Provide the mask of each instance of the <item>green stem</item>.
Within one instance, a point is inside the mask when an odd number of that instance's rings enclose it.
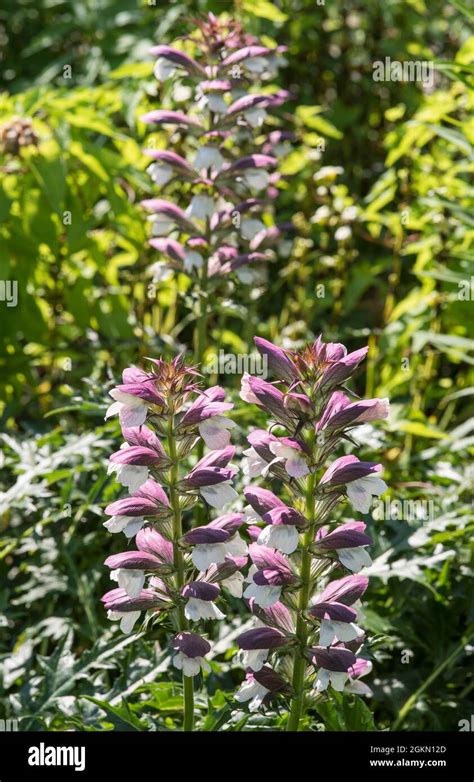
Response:
[[[208,305],[207,293],[208,285],[208,258],[206,257],[203,263],[200,284],[199,317],[198,317],[195,346],[195,364],[201,365],[207,346]],[[206,237],[209,244],[210,239],[210,229],[208,224],[206,232]]]
[[[178,481],[178,466],[175,440],[174,435],[174,416],[170,415],[168,430],[168,444],[169,456],[172,462],[169,482],[170,502],[173,513],[173,555],[176,574],[176,581],[179,594],[185,584],[185,572],[183,556],[178,542],[182,536],[182,517],[179,500],[179,495],[176,489],[176,485]],[[183,690],[184,702],[183,731],[193,731],[194,705],[194,693],[193,678],[185,676],[183,671]],[[188,623],[184,611],[184,607],[181,603],[178,608],[178,630],[183,631],[188,630]]]
[[[301,583],[298,599],[298,611],[296,625],[296,636],[298,640],[298,648],[294,659],[292,686],[294,694],[292,699],[287,727],[287,731],[298,731],[301,718],[304,714],[304,691],[306,664],[305,651],[307,643],[307,625],[304,615],[309,603],[311,587],[311,567],[312,555],[310,551],[310,547],[313,541],[313,525],[315,510],[315,474],[311,473],[308,478],[306,490],[306,510],[309,526],[303,537],[302,556],[300,575]]]
[[[199,314],[195,339],[195,362],[199,371],[201,368],[207,345],[208,315],[208,301],[207,297],[208,279],[208,258],[205,258],[202,269],[199,309]],[[197,524],[204,524],[204,516],[203,509],[200,505],[196,510],[196,520]],[[201,438],[197,447],[197,456],[198,460],[202,459],[204,452],[204,443]],[[209,221],[207,221],[206,237],[209,245],[210,239],[210,232]]]

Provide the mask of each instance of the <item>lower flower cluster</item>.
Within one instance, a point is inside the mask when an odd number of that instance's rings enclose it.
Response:
[[[248,477],[278,486],[283,499],[265,486],[251,484],[244,489],[247,505],[248,531],[253,540],[248,549],[251,563],[244,595],[255,618],[253,627],[236,638],[248,673],[235,698],[255,710],[279,694],[291,700],[288,727],[296,729],[307,701],[329,688],[370,695],[370,690],[361,680],[373,666],[361,653],[366,635],[357,622],[361,598],[368,586],[368,578],[358,572],[372,563],[367,548],[371,542],[364,521],[338,519],[335,512],[338,505],[348,499],[355,511],[368,513],[373,497],[382,494],[387,488],[381,476],[382,465],[360,460],[355,454],[343,454],[328,465],[328,459],[341,445],[354,442],[349,434],[355,426],[388,416],[388,399],[350,400],[346,383],[366,354],[366,348],[349,354],[343,345],[318,341],[298,353],[282,349],[258,337],[255,342],[277,380],[271,383],[249,375],[243,377],[241,398],[268,412],[269,428],[251,431],[244,469]]]
[[[278,697],[290,702],[288,729],[297,729],[307,701],[329,689],[370,695],[370,690],[361,680],[373,667],[364,654],[365,633],[360,625],[360,601],[369,583],[362,570],[372,563],[367,549],[371,542],[364,521],[340,518],[335,509],[348,500],[355,512],[368,513],[373,496],[380,496],[387,488],[381,477],[382,465],[360,460],[354,453],[344,453],[328,463],[332,454],[354,442],[352,428],[388,416],[388,400],[378,399],[350,401],[346,384],[367,351],[361,350],[348,354],[344,346],[318,340],[299,353],[281,349],[262,339],[255,341],[277,379],[272,383],[248,376],[243,377],[241,397],[269,414],[268,428],[251,431],[243,468],[251,483],[242,490],[247,504],[243,511],[227,510],[237,495],[232,483],[237,470],[230,464],[236,452],[229,439],[233,424],[225,415],[232,407],[219,386],[202,391],[194,368],[185,366],[180,356],[172,362],[153,361],[151,373],[129,367],[123,374],[123,383],[110,392],[114,400],[106,415],[119,414],[125,443],[110,459],[109,470],[131,493],[106,507],[106,529],[135,539],[136,547],[108,557],[105,563],[117,585],[102,598],[111,620],[118,620],[123,631],[130,633],[144,611],[147,623],[158,621],[173,632],[173,663],[189,679],[208,667],[209,641],[194,630],[198,622],[224,619],[222,594],[243,597],[252,616],[251,627],[236,638],[247,676],[234,697],[252,711]],[[199,502],[221,514],[205,523],[189,524],[196,517]]]
[[[172,362],[154,361],[151,373],[130,367],[123,372],[123,383],[110,392],[115,401],[107,411],[107,417],[119,414],[125,441],[119,451],[111,455],[109,470],[129,491],[130,495],[108,505],[104,511],[110,517],[104,526],[112,533],[123,532],[129,540],[135,538],[136,548],[109,556],[105,562],[118,586],[105,594],[102,599],[111,620],[119,621],[123,632],[131,632],[144,611],[148,622],[165,622],[175,634],[172,641],[174,665],[189,678],[208,666],[205,659],[211,648],[209,642],[190,628],[202,620],[222,620],[225,615],[218,605],[223,590],[237,597],[242,596],[243,576],[241,570],[247,562],[247,545],[238,533],[245,520],[244,513],[227,513],[184,532],[183,513],[196,510],[197,503],[204,501],[207,508],[217,509],[226,505],[237,496],[232,484],[236,471],[230,464],[236,449],[230,445],[230,430],[234,424],[224,416],[233,405],[225,402],[223,390],[217,386],[202,392],[196,380],[197,373],[178,357]],[[197,451],[198,460],[191,470],[185,468]],[[198,458],[205,444],[212,450]]]

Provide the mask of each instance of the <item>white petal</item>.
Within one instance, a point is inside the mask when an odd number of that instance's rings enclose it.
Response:
[[[123,632],[127,634],[131,632],[136,622],[140,616],[140,611],[133,611],[129,612],[122,613],[122,618],[120,623],[120,627]]]
[[[345,683],[348,677],[347,673],[343,672],[338,672],[330,671],[330,681],[333,688],[337,691],[342,692],[344,689]]]
[[[200,658],[191,658],[183,655],[182,665],[182,669],[185,676],[190,677],[196,676],[200,673],[201,667]]]
[[[337,640],[343,642],[347,642],[353,640],[364,633],[355,623],[350,623],[335,621],[333,621],[333,627]]]
[[[330,678],[330,672],[323,668],[319,668],[317,676],[315,683],[315,689],[319,692],[326,690],[328,686]]]
[[[192,201],[186,211],[187,216],[203,220],[213,215],[215,208],[215,204],[214,199],[209,196],[201,195],[197,195],[192,198]]]
[[[148,217],[152,225],[152,232],[153,236],[162,236],[166,235],[170,232],[174,225],[174,221],[167,217],[163,215],[157,215],[159,214]]]
[[[304,458],[296,454],[290,458],[286,460],[285,468],[287,472],[291,477],[298,478],[306,476],[309,472],[309,468]]]
[[[118,469],[116,472],[117,474],[117,479],[120,484],[128,488],[131,494],[135,493],[146,481],[148,478],[148,468],[146,467],[134,465],[117,465]]]
[[[189,598],[185,607],[185,617],[192,621],[198,621],[201,619],[223,619],[225,616],[212,601],[206,601],[195,598]]]
[[[225,561],[226,551],[224,544],[220,543],[215,544],[199,544],[195,546],[192,552],[192,560],[195,566],[201,571],[205,571],[213,563],[218,564]]]
[[[236,572],[231,576],[221,582],[222,584],[233,597],[241,598],[243,593],[243,589],[244,577],[242,573]]]
[[[257,711],[258,711],[262,704],[264,698],[268,691],[264,692],[266,693],[259,694],[255,696],[249,704],[249,711],[253,713]]]
[[[388,488],[385,482],[377,476],[367,476],[364,478],[358,479],[347,484],[347,495],[353,507],[362,513],[368,513],[372,502],[372,495],[379,496],[385,492]]]
[[[114,388],[109,392],[110,396],[119,402],[129,407],[141,407],[147,403],[139,397],[124,392]]]
[[[184,655],[183,653],[179,651],[174,655],[173,660],[173,664],[178,670],[182,670],[183,669],[183,665]]]
[[[257,571],[257,569],[256,565],[252,564],[251,564],[249,568],[248,573],[245,579],[246,583],[254,583],[253,581],[253,577]]]
[[[120,469],[121,465],[111,461],[110,460],[108,466],[107,471],[107,475],[110,475],[114,473],[118,473]]]
[[[192,96],[192,91],[191,87],[184,85],[179,82],[175,82],[173,86],[173,100],[178,103],[180,102],[189,101]]]
[[[370,556],[364,547],[352,547],[354,548],[338,549],[337,554],[341,563],[350,570],[355,573],[360,571],[362,568],[370,566],[372,563]]]
[[[200,605],[202,601],[198,600],[194,598],[190,598],[187,602],[185,608],[185,615],[188,620],[193,621],[198,621],[202,618]]]
[[[352,233],[351,228],[347,225],[343,225],[338,228],[335,232],[334,237],[336,241],[341,241],[341,242],[346,240],[350,237]]]
[[[248,524],[252,523],[257,523],[262,521],[261,516],[249,505],[244,507],[245,516],[245,520]]]
[[[157,59],[154,68],[154,74],[156,79],[161,82],[165,81],[169,78],[174,74],[176,69],[172,63],[165,58],[161,57]]]
[[[267,476],[270,470],[273,465],[279,463],[284,462],[284,457],[279,456],[281,457],[275,457],[272,461],[267,463],[262,471],[261,476],[266,477]]]
[[[226,553],[234,557],[239,557],[247,555],[248,549],[247,545],[245,542],[238,533],[237,533],[228,540],[223,545],[225,549]]]
[[[264,170],[254,169],[250,169],[244,173],[243,178],[249,188],[260,190],[268,186],[269,180],[269,176],[268,172]]]
[[[211,610],[213,615],[210,616],[211,619],[221,620],[225,618],[225,614],[213,603],[210,603]]]
[[[291,554],[296,550],[299,540],[299,534],[297,528],[292,525],[268,525],[263,529],[258,538],[257,542],[271,548],[275,548],[286,554]]]
[[[245,68],[252,73],[259,74],[263,73],[267,67],[267,60],[263,57],[255,57],[251,58],[248,58],[244,63]]]
[[[243,452],[247,456],[242,463],[242,467],[244,474],[251,478],[257,477],[262,475],[267,466],[267,464],[257,453],[252,447]]]
[[[117,580],[120,588],[124,589],[127,594],[132,597],[135,597],[139,595],[143,587],[145,579],[144,571],[140,570],[120,569],[118,571],[118,576]]]
[[[165,262],[160,261],[151,265],[148,269],[148,274],[152,277],[152,282],[156,283],[163,282],[169,279],[173,276],[173,271],[169,268]]]
[[[250,126],[254,128],[260,127],[263,123],[267,115],[266,110],[257,108],[250,109],[244,112],[245,118]]]
[[[360,680],[356,680],[351,682],[345,686],[345,691],[358,695],[365,696],[372,696],[373,692],[370,687]]]
[[[387,492],[388,487],[384,480],[376,475],[372,475],[365,478],[366,481],[370,482],[371,488],[371,494],[378,496],[382,495],[386,490]]]
[[[210,146],[204,146],[198,149],[194,164],[196,169],[200,170],[204,168],[211,168],[217,171],[221,169],[224,163],[224,158],[216,147]]]
[[[108,408],[105,415],[105,421],[109,418],[114,415],[119,414],[120,411],[122,407],[122,403],[117,401],[113,403],[108,407]]]
[[[112,516],[110,519],[103,523],[103,525],[109,532],[114,533],[118,533],[123,531],[130,522],[132,517],[126,516]]]
[[[241,389],[239,394],[240,398],[249,403],[252,403],[258,405],[260,404],[258,399],[251,389],[250,384],[250,377],[251,377],[248,373],[244,373],[241,379]]]
[[[265,229],[265,225],[261,221],[257,219],[252,219],[250,218],[242,220],[241,225],[241,232],[244,239],[250,241],[261,231]]]
[[[128,428],[140,426],[145,423],[147,415],[147,408],[146,404],[143,404],[139,407],[135,406],[131,407],[124,405],[119,413],[119,420],[122,428]]]
[[[231,437],[229,430],[235,424],[222,416],[216,416],[207,419],[199,424],[199,430],[200,434],[208,448],[215,450],[224,449],[230,442]]]
[[[219,484],[207,487],[201,487],[200,492],[208,504],[215,508],[220,509],[234,500],[239,495],[228,482],[226,481]]]
[[[319,646],[330,646],[335,636],[335,632],[333,626],[333,622],[330,620],[326,620],[321,620],[320,629]]]
[[[354,481],[347,485],[347,495],[354,509],[359,511],[362,513],[368,513],[370,509],[372,498],[371,493],[367,491],[364,485],[359,483],[359,481]]]
[[[271,606],[279,600],[281,593],[281,586],[260,586],[251,582],[244,592],[244,597],[249,598],[254,598],[257,605],[263,608],[267,608]]]
[[[325,646],[330,646],[334,639],[343,642],[351,641],[364,633],[355,623],[343,622],[323,619],[321,622],[320,633],[320,645]]]
[[[260,698],[260,703],[269,691],[260,684],[254,679],[249,680],[245,679],[238,691],[235,693],[234,698],[239,702],[246,702],[256,698],[254,697]]]
[[[303,477],[310,472],[305,459],[296,449],[277,441],[270,443],[270,450],[281,460],[285,460],[285,469],[290,476],[296,478]]]
[[[195,268],[197,269],[202,267],[203,262],[203,258],[201,254],[195,251],[186,251],[184,256],[183,263],[183,267],[186,272],[190,272]]]
[[[243,660],[243,665],[246,667],[250,667],[254,671],[259,671],[263,666],[268,656],[269,650],[267,649],[262,650],[248,650],[244,652],[242,656]]]
[[[211,93],[206,96],[209,109],[213,112],[217,114],[224,114],[227,109],[227,105],[223,96],[215,93]]]
[[[258,273],[252,267],[248,265],[240,266],[236,271],[236,275],[239,281],[240,282],[245,285],[249,285],[252,284],[258,280]]]
[[[133,519],[130,519],[124,530],[123,530],[126,537],[130,539],[130,538],[134,537],[143,526],[145,520],[141,517],[137,517]]]
[[[173,176],[173,169],[169,166],[163,163],[153,162],[146,170],[149,175],[154,183],[160,186],[167,184]]]

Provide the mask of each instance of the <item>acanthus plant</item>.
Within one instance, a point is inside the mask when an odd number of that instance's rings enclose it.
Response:
[[[239,571],[247,562],[247,545],[238,533],[246,515],[229,512],[197,527],[190,524],[200,500],[213,509],[222,509],[237,496],[232,484],[236,471],[230,464],[236,450],[230,443],[231,421],[224,415],[234,406],[226,401],[223,389],[217,386],[201,391],[196,370],[185,365],[181,355],[170,362],[150,359],[151,371],[130,367],[123,372],[123,383],[109,392],[114,400],[105,417],[118,414],[125,442],[110,458],[109,470],[131,494],[108,505],[104,511],[111,517],[104,525],[112,533],[125,533],[128,540],[135,537],[136,547],[108,557],[105,563],[118,585],[102,597],[110,619],[119,621],[123,632],[130,632],[144,611],[146,625],[157,622],[172,632],[173,664],[183,672],[184,711],[183,727],[186,731],[193,728],[194,675],[209,668],[205,658],[212,647],[196,628],[200,620],[223,619],[225,615],[216,604],[222,589],[237,597],[242,595],[243,576]],[[189,469],[190,460],[202,449],[202,442],[212,449]]]
[[[162,137],[150,136],[145,154],[153,159],[148,171],[159,192],[159,197],[147,198],[141,203],[150,214],[153,238],[149,242],[161,255],[149,270],[156,283],[175,273],[186,274],[192,281],[190,294],[196,314],[195,357],[197,365],[202,362],[207,346],[210,315],[216,315],[221,302],[227,301],[236,283],[247,286],[243,299],[247,306],[258,293],[265,262],[272,258],[271,249],[288,226],[277,226],[272,219],[273,203],[278,193],[277,156],[288,149],[292,133],[280,129],[270,112],[286,100],[288,94],[267,84],[262,91],[260,83],[269,81],[276,72],[284,47],[268,47],[244,31],[237,22],[220,20],[210,13],[205,20],[197,20],[195,33],[180,40],[175,47],[160,45],[152,48],[151,53],[157,58],[154,73],[163,86],[163,101],[171,97],[171,108],[178,102],[184,103],[181,111],[161,107],[145,114],[140,120],[151,127],[172,129],[165,150],[156,146],[164,143]],[[274,126],[263,130],[268,121]]]
[[[331,685],[336,691],[371,692],[359,678],[371,671],[371,662],[357,655],[364,641],[364,632],[357,623],[357,606],[369,582],[359,571],[372,563],[366,547],[371,543],[363,521],[338,521],[336,507],[347,499],[355,510],[367,514],[374,496],[379,496],[388,488],[381,477],[382,465],[359,460],[354,454],[341,455],[328,465],[328,460],[344,443],[353,442],[349,433],[355,426],[389,416],[388,399],[355,400],[345,385],[367,354],[367,347],[348,354],[343,344],[325,343],[320,338],[300,352],[284,350],[263,339],[254,338],[259,352],[266,357],[276,381],[270,382],[251,376],[243,376],[241,398],[267,411],[271,422],[268,430],[255,430],[250,434],[245,469],[250,478],[262,478],[280,488],[284,500],[264,486],[250,485],[243,489],[254,524],[247,528],[254,540],[248,548],[252,562],[244,594],[255,617],[255,626],[237,638],[248,671],[235,699],[256,709],[280,692],[290,700],[287,730],[298,730],[306,705]]]

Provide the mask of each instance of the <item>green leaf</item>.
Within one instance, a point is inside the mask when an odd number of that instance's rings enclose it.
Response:
[[[406,421],[397,421],[396,426],[396,430],[415,435],[419,437],[435,439],[446,439],[447,435],[443,432],[420,422]]]
[[[279,9],[274,3],[267,0],[244,0],[242,9],[253,16],[269,20],[279,24],[286,22],[289,17]]]
[[[110,79],[124,79],[128,77],[139,79],[145,78],[152,75],[154,66],[153,62],[140,62],[136,63],[125,63],[107,74]]]
[[[320,115],[323,110],[321,106],[309,106],[303,105],[296,108],[296,117],[304,126],[312,130],[316,130],[322,135],[331,138],[339,140],[343,138],[343,134],[331,123]]]
[[[372,731],[376,730],[372,713],[368,707],[362,699],[356,696],[350,696],[334,693],[332,699],[317,703],[316,709],[322,718],[326,729],[332,731]]]
[[[109,182],[110,176],[97,158],[97,157],[87,152],[86,151],[81,143],[76,141],[70,143],[70,152],[72,156],[76,158],[92,173],[99,179],[104,182]]]
[[[112,724],[116,730],[129,731],[131,730],[138,731],[148,730],[148,725],[143,722],[133,714],[126,700],[123,698],[120,706],[113,706],[109,703],[95,697],[84,695],[82,698],[91,702],[100,707],[108,716]]]
[[[449,0],[450,4],[452,5],[463,14],[466,18],[472,22],[474,22],[474,12],[461,0]]]
[[[469,364],[474,365],[474,357],[468,356],[466,351],[474,351],[474,340],[454,335],[440,334],[434,332],[422,331],[417,331],[413,338],[413,351],[416,353],[420,352],[426,344],[430,343],[435,346],[446,352],[452,351]]]
[[[64,119],[71,125],[78,128],[90,130],[96,133],[113,138],[118,139],[127,140],[127,136],[119,132],[105,120],[90,112],[82,110],[80,112],[64,111]]]
[[[66,169],[64,161],[58,156],[48,158],[44,156],[37,155],[30,158],[29,163],[31,171],[48,200],[53,211],[62,216],[65,193],[66,193]]]
[[[12,201],[7,197],[2,187],[0,187],[0,223],[6,218],[9,213]]]
[[[462,134],[456,131],[441,125],[425,124],[424,127],[426,127],[438,136],[448,141],[461,150],[469,159],[474,160],[474,149],[472,146]],[[413,121],[414,124],[424,124]]]
[[[464,388],[460,390],[450,394],[443,398],[442,403],[441,401],[441,406],[444,406],[451,401],[468,396],[474,395],[474,386],[469,386],[471,387]]]
[[[343,710],[346,726],[346,730],[351,731],[372,731],[376,730],[372,713],[362,698],[355,696],[351,698],[344,695],[343,702]]]
[[[317,703],[316,708],[324,723],[325,728],[329,731],[345,731],[346,729],[344,717],[340,709],[339,709],[334,701],[328,699]]]

